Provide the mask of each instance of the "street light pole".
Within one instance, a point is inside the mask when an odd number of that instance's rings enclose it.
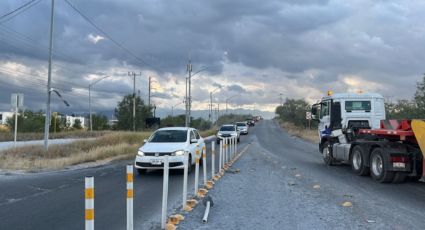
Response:
[[[90,127],[90,131],[93,131],[92,126],[92,115],[91,98],[91,89],[94,85],[102,80],[107,79],[105,78],[112,77],[108,75],[108,76],[103,77],[97,80],[96,80],[89,84],[89,117]]]
[[[141,73],[137,74],[134,72],[128,72],[129,77],[130,76],[133,76],[133,117],[132,115],[133,119],[132,121],[133,125],[133,130],[135,133],[136,129],[135,121],[136,117],[136,76],[141,76]]]
[[[185,125],[186,127],[190,126],[191,112],[191,105],[192,101],[191,94],[191,78],[200,72],[203,71],[209,67],[205,67],[201,69],[193,74],[192,73],[192,66],[190,58],[187,67],[188,76],[186,79],[186,114]]]
[[[209,116],[209,120],[212,121],[212,113],[213,113],[212,109],[213,111],[212,106],[212,96],[214,92],[222,88],[221,87],[220,85],[219,87],[218,87],[212,91],[210,93],[210,104],[209,108],[210,106]]]
[[[227,110],[225,110],[227,115],[228,111],[228,101],[233,98],[239,95],[233,95],[233,96],[226,98],[226,105],[225,109]]]

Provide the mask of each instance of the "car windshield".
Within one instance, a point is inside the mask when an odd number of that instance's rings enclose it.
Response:
[[[187,131],[185,130],[160,130],[156,132],[155,132],[150,139],[149,142],[157,143],[174,142],[186,142],[187,138]]]
[[[238,126],[246,126],[246,124],[242,122],[239,122],[235,124]]]
[[[235,131],[234,126],[222,126],[220,129],[220,131]]]

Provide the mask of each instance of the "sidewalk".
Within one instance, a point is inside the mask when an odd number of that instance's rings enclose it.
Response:
[[[231,168],[241,170],[235,174],[228,172],[224,176],[208,194],[213,198],[215,206],[211,208],[208,223],[202,223],[204,207],[201,203],[192,212],[186,215],[186,219],[179,225],[177,229],[345,229],[362,228],[357,221],[353,221],[351,215],[352,210],[340,206],[335,198],[328,195],[319,189],[313,187],[315,183],[302,177],[301,173],[280,161],[278,157],[260,147],[255,140],[244,154]]]

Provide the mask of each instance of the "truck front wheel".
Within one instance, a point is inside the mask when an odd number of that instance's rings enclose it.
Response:
[[[365,166],[365,162],[364,157],[363,150],[360,146],[356,145],[352,150],[352,152],[350,158],[351,167],[355,174],[359,175],[360,176],[365,176],[369,174],[370,170],[370,168]]]
[[[391,182],[394,178],[394,172],[390,171],[388,171],[388,167],[386,162],[384,160],[383,153],[384,155],[382,148],[377,148],[372,151],[370,159],[371,166],[370,168],[370,172],[373,179],[377,181],[382,183],[386,183]]]
[[[332,154],[332,148],[329,142],[325,142],[323,146],[322,153],[324,161],[324,162],[327,166],[331,166],[335,165],[335,161]]]

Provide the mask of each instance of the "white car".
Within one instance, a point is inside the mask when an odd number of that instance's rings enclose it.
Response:
[[[236,124],[238,131],[241,131],[239,132],[243,135],[247,135],[249,130],[248,126],[246,122],[236,122]]]
[[[224,138],[235,137],[237,137],[237,142],[241,141],[240,140],[240,131],[238,130],[236,125],[232,124],[226,124],[221,126],[216,135],[216,141],[218,145]]]
[[[135,161],[135,167],[140,174],[145,173],[149,169],[163,169],[164,156],[169,154],[169,165],[170,169],[184,169],[184,153],[188,151],[189,173],[192,167],[195,163],[195,155],[197,150],[199,150],[201,154],[205,144],[204,139],[200,136],[197,130],[193,128],[181,127],[171,127],[169,128],[162,128],[155,131],[148,140],[145,140],[145,144],[139,148]]]

